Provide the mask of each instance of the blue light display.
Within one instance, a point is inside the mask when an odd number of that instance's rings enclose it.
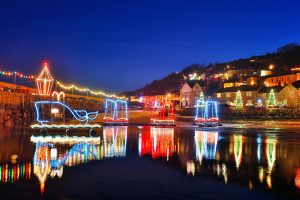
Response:
[[[36,103],[35,101],[36,117],[37,121],[42,125],[46,123],[53,122],[50,120],[46,120],[42,119],[40,111],[40,109],[43,105],[54,106],[60,106],[67,110],[71,113],[74,118],[80,122],[85,122],[87,125],[89,120],[94,120],[96,119],[98,115],[98,111],[94,112],[88,112],[84,110],[75,110],[63,103],[58,101],[37,101]]]
[[[105,102],[105,106],[104,119],[105,123],[115,123],[119,122],[124,123],[124,119],[126,121],[128,121],[128,106],[127,101],[119,100],[106,99]]]
[[[203,105],[203,102],[197,101],[196,107],[195,122],[197,124],[202,124],[217,123],[219,120],[218,105],[216,101],[208,100],[210,101],[205,101]],[[201,106],[202,105],[204,106]]]

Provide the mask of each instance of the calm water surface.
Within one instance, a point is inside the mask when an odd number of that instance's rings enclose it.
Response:
[[[50,133],[43,136],[33,132],[29,129],[0,129],[0,199],[13,198],[38,199],[42,198],[57,199],[81,199],[85,198],[96,199],[193,199],[205,198],[214,199],[266,198],[270,199],[283,198],[300,198],[300,133],[294,130],[251,129],[233,129],[165,128],[142,127],[132,126],[128,127],[104,127],[93,137],[88,137],[86,133],[77,133],[68,136],[58,133]]]

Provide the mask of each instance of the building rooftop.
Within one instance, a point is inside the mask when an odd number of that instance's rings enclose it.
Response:
[[[201,80],[186,80],[186,82],[192,89],[196,84],[196,82],[197,84],[198,82],[199,86],[204,86],[204,82]]]
[[[259,87],[257,86],[241,85],[243,86],[236,87],[222,88],[216,91],[215,93],[230,92],[245,91],[258,91],[259,89]]]
[[[295,88],[300,89],[300,80],[293,82],[292,84]]]
[[[289,72],[289,73],[284,72],[280,72],[280,73],[271,74],[271,75],[264,76],[264,78],[269,78],[281,76],[294,75],[298,73],[293,73]]]
[[[232,83],[241,82],[239,78],[232,78],[234,79],[230,79],[223,82],[224,83]]]
[[[273,88],[274,93],[275,92],[279,92],[285,87],[279,86],[275,86],[273,87],[263,87],[257,92],[260,93],[270,93]]]

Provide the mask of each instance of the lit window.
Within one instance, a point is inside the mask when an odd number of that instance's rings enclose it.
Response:
[[[246,94],[247,97],[251,97],[252,96],[252,92],[251,91],[247,91]]]
[[[226,97],[229,98],[231,97],[231,93],[226,93]]]
[[[217,93],[217,98],[221,98],[221,93]]]

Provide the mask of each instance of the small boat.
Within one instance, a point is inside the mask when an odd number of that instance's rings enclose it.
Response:
[[[175,121],[174,119],[164,118],[151,118],[151,125],[154,126],[175,126]]]

